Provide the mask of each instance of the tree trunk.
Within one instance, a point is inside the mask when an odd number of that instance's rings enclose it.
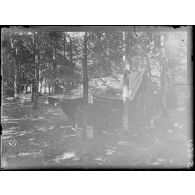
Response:
[[[124,48],[124,54],[123,58],[124,64],[124,70],[123,87],[123,129],[124,131],[128,131],[129,127],[129,103],[128,99],[129,93],[129,74],[130,70],[129,57],[129,33],[127,33],[123,32]]]
[[[73,67],[73,59],[72,55],[73,57],[72,50],[72,40],[70,36],[69,35],[70,43],[70,58],[71,66],[73,69],[72,65]]]
[[[15,100],[17,93],[17,46],[15,49],[14,60],[13,61],[14,65],[14,69],[13,67],[14,71],[14,79],[13,86],[14,88],[13,93],[13,97]],[[14,46],[12,38],[11,39],[11,48],[14,49]]]
[[[35,81],[32,82],[31,92],[32,96],[31,94],[31,102],[34,102],[35,96]]]
[[[64,50],[64,66],[66,63],[66,53],[65,55],[66,47],[66,37],[64,33],[64,46],[63,44]]]
[[[128,115],[129,111],[129,103],[128,99],[129,89],[129,85],[128,72],[126,72],[124,73],[123,86],[123,130],[127,131],[129,126],[129,120],[128,122],[129,113]]]
[[[43,80],[41,78],[40,85],[40,92],[42,95],[43,84]]]
[[[72,40],[69,34],[70,46],[70,72],[71,76],[73,76],[74,68],[75,68],[73,64],[73,59],[72,46]]]
[[[88,76],[87,59],[87,32],[85,32],[84,39],[83,56],[83,61],[82,65],[83,71],[83,93],[84,103],[83,101],[84,105],[84,122],[83,120],[84,126],[84,132],[86,131],[87,123],[87,113],[88,97]],[[86,137],[86,133],[84,133],[84,137]]]
[[[97,56],[97,67],[101,66],[100,62],[101,64],[101,59],[100,61],[101,57],[101,34],[99,31],[97,34],[98,39],[97,42],[97,49],[98,47]]]
[[[177,98],[176,87],[175,74],[174,61],[170,59],[169,62],[168,66],[169,64],[171,71],[170,85],[172,86],[170,86],[169,95],[170,99],[169,97],[168,103],[172,109],[176,109],[177,107]]]
[[[167,103],[166,98],[167,100],[166,87],[166,82],[167,84],[166,77],[166,73],[165,68],[166,64],[165,57],[164,40],[164,36],[162,34],[161,37],[161,53],[162,59],[163,59],[161,63],[162,63],[161,66],[161,118],[167,118],[168,114],[167,109]]]
[[[165,78],[165,72],[164,67],[163,67],[162,66],[161,77],[161,93],[162,97],[161,102],[162,100],[161,106],[162,104],[161,111],[161,116],[162,118],[166,118],[168,114],[167,111],[166,96],[166,88],[165,81],[166,83]],[[163,65],[164,66],[164,63]]]
[[[17,70],[17,49],[16,47],[15,54],[14,67],[14,72],[15,70],[14,75],[14,98],[16,98],[17,92],[17,73],[18,75]]]
[[[26,83],[25,88],[25,92],[27,95],[28,91],[28,85]]]
[[[54,44],[53,58],[53,72],[54,70],[53,74],[54,80],[53,78],[52,87],[52,93],[55,94],[56,93],[55,84],[55,80],[57,76],[57,70],[56,55],[56,48]]]
[[[37,109],[38,103],[38,90],[39,76],[39,63],[36,63],[36,71],[35,75],[36,73],[35,79],[36,77],[35,83],[34,98],[34,109]]]
[[[37,34],[37,38],[35,34],[34,41],[34,54],[35,70],[35,75],[34,90],[34,109],[37,109],[38,103],[38,93],[39,77],[39,53],[37,40],[38,36]]]
[[[167,102],[170,107],[170,108],[175,109],[176,109],[177,105],[177,99],[176,90],[175,71],[175,66],[174,68],[175,61],[169,51],[167,52],[168,56],[168,67],[169,69],[171,74],[170,75],[170,84],[169,97],[168,102]],[[168,33],[165,37],[165,46],[170,38],[167,36],[169,36]]]
[[[46,82],[46,78],[44,78],[44,86],[43,84],[44,88],[44,94],[46,94],[47,93],[46,88],[47,87]]]
[[[49,89],[49,94],[51,94],[51,87],[50,83],[48,87]]]

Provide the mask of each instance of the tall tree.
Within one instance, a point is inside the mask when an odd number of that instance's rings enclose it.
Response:
[[[16,97],[17,91],[17,80],[18,70],[17,72],[18,62],[17,64],[18,60],[17,62],[18,57],[18,53],[17,46],[14,47],[14,42],[12,38],[11,39],[11,46],[14,51],[14,99]]]
[[[63,39],[63,46],[64,54],[63,52],[64,56],[64,66],[66,63],[66,34],[64,32]]]
[[[161,117],[163,117],[163,118],[168,116],[167,107],[167,79],[166,75],[167,67],[167,58],[165,54],[165,50],[164,46],[165,42],[165,37],[162,33],[161,38],[161,75],[160,73],[161,79],[161,98],[162,96],[161,103]]]
[[[87,113],[88,97],[88,74],[87,59],[87,41],[88,37],[87,36],[87,32],[85,32],[84,38],[83,53],[83,60],[82,64],[83,72],[83,93],[84,103],[83,101],[84,105],[84,130],[86,129],[87,121]]]
[[[69,34],[70,44],[70,61],[71,67],[73,70],[73,54],[72,43],[72,39],[70,35]]]
[[[33,85],[34,83],[33,89],[34,89],[33,93],[34,99],[33,97],[34,103],[34,109],[37,109],[38,103],[38,93],[39,77],[39,66],[40,56],[39,51],[40,53],[39,48],[39,46],[38,41],[39,37],[37,33],[35,31],[34,35],[33,40],[34,38],[34,55],[35,71],[34,69],[35,73],[34,76],[35,76],[34,81]]]
[[[127,131],[129,126],[128,122],[129,114],[128,116],[129,110],[129,104],[128,100],[129,92],[129,82],[130,64],[130,43],[130,34],[129,32],[125,32],[123,33],[124,45],[124,70],[123,87],[123,130]]]

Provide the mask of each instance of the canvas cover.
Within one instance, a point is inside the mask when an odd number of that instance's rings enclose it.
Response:
[[[143,78],[144,70],[140,70],[140,71],[133,72],[129,74],[129,95],[128,99],[131,101],[133,100],[143,80]]]
[[[140,71],[133,72],[129,74],[129,91],[128,98],[131,102],[132,101],[137,93],[140,86],[143,80],[144,70],[138,70]],[[96,98],[109,101],[109,99],[112,100],[116,99],[114,100],[120,99],[120,100],[124,99],[122,98],[123,80],[123,75],[121,75],[119,80],[118,80],[115,82],[116,83],[112,82],[112,86],[109,86],[116,90],[120,88],[122,94],[118,95],[102,94],[92,93],[93,97]]]

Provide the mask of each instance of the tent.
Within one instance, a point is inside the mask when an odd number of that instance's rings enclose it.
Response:
[[[110,95],[99,95],[93,94],[93,99],[95,112],[94,112],[97,123],[96,122],[97,128],[98,129],[120,129],[122,125],[123,109],[123,100],[122,93],[120,96]],[[143,83],[144,79],[144,74],[145,70],[138,70],[140,71],[133,72],[128,75],[129,77],[129,92],[128,96],[129,104],[129,120],[131,125],[134,122],[136,122],[135,118],[138,117],[142,117],[142,114],[144,110],[143,105],[144,107],[144,101],[142,101],[143,96],[137,95],[141,93],[142,93],[141,87]],[[120,86],[121,92],[122,92],[123,86],[123,76],[122,76],[117,84],[118,86]],[[119,82],[121,84],[119,85],[118,84]],[[116,86],[115,89],[116,91]]]
[[[97,94],[93,92],[95,91],[91,91],[91,95],[93,99],[92,103],[90,105],[93,111],[89,112],[89,116],[93,118],[93,124],[95,128],[100,130],[107,129],[118,129],[121,127],[123,112],[123,99],[122,95],[123,83],[123,75],[120,75],[119,78],[114,81],[114,79],[104,79],[104,85],[106,85],[105,83],[107,80],[109,86],[107,92],[112,88],[117,91],[116,96],[114,93],[106,94],[107,93]],[[129,111],[132,115],[129,115],[131,121],[135,121],[134,118],[137,117],[136,112],[134,109],[137,105],[136,102],[139,102],[140,96],[135,96],[142,90],[139,90],[144,79],[144,70],[140,70],[129,74],[129,98],[128,96],[129,102]],[[83,99],[82,97],[80,98],[65,100],[61,101],[60,105],[63,111],[68,117],[73,124],[75,123],[77,114],[77,108],[79,104],[82,109]],[[117,96],[119,88],[121,90],[121,94]],[[101,87],[98,87],[101,89],[98,91],[103,91]]]
[[[109,89],[112,88],[117,91],[118,90],[122,91],[121,92],[120,95],[115,95],[107,93],[101,94],[96,94],[96,90],[92,90],[92,94],[94,98],[101,99],[106,101],[113,100],[122,100],[122,96],[123,82],[123,75],[120,75],[119,78],[114,81],[112,79],[112,84],[109,77],[107,80],[108,82],[109,80],[108,85],[107,83]],[[141,70],[133,72],[129,74],[129,89],[128,100],[132,101],[135,97],[140,87],[143,80],[143,76],[144,76],[145,69],[141,69]]]

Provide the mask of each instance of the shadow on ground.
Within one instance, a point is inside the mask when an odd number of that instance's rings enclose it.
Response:
[[[2,128],[3,126],[2,141],[2,167],[5,169],[58,168],[139,168],[143,169],[152,168],[186,168],[189,160],[189,156],[186,144],[191,140],[190,129],[190,123],[187,121],[188,117],[186,117],[188,112],[185,107],[180,106],[177,111],[171,113],[172,123],[167,126],[165,121],[159,121],[155,125],[137,129],[130,129],[128,136],[121,136],[120,130],[104,131],[100,136],[95,139],[82,141],[80,137],[76,136],[75,131],[71,129],[69,122],[59,107],[52,106],[45,104],[45,99],[43,97],[39,99],[39,110],[33,110],[30,102],[14,102],[11,100],[4,100],[3,105]]]

